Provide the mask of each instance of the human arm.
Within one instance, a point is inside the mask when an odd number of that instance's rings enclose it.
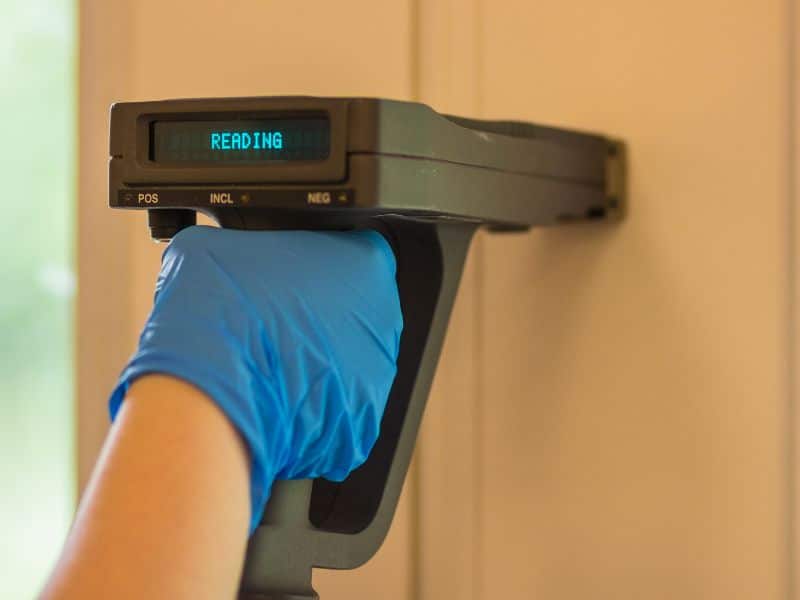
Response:
[[[136,380],[130,388],[110,432],[92,476],[60,560],[41,600],[140,600],[144,598],[184,598],[216,600],[234,598],[245,551],[250,516],[248,453],[239,435],[219,408],[202,392],[186,382],[164,375],[148,375]]]
[[[151,402],[140,402],[140,385],[158,373],[192,383],[204,401],[219,410],[246,450],[249,530],[257,527],[274,479],[325,477],[339,481],[365,460],[376,439],[383,410],[394,375],[402,321],[394,274],[394,255],[379,233],[247,232],[195,227],[182,231],[165,252],[153,309],[140,338],[139,348],[123,372],[109,405],[117,420],[84,506],[93,507],[95,491],[105,489],[105,479],[120,465],[115,499],[137,490],[148,472],[137,461],[168,461],[174,477],[184,477],[181,469],[208,470],[203,452],[195,460],[189,444],[180,437],[171,442],[167,434],[184,412],[159,412],[171,398],[151,389]],[[98,512],[83,508],[53,581],[82,574],[102,580],[106,573],[93,571],[92,561],[80,557],[78,525],[84,521],[90,529]],[[158,582],[173,571],[170,562],[156,564],[137,559],[121,567],[137,573],[126,582]],[[216,500],[203,509],[168,515],[175,527],[190,530],[216,506]],[[129,442],[127,455],[145,452],[145,456],[126,462],[110,462],[118,438]],[[162,543],[159,528],[148,530],[142,513],[130,527],[147,535],[150,547]],[[165,438],[148,449],[144,436],[150,436],[147,424],[151,420],[163,421]],[[173,495],[168,477],[152,489],[154,508],[159,495]],[[109,538],[97,535],[97,547],[123,552]],[[107,533],[114,532],[123,513],[114,507]],[[231,572],[241,568],[241,555],[235,567],[224,567],[222,580],[229,581]],[[180,441],[182,455],[176,461],[167,449]],[[217,573],[217,565],[208,564],[204,555],[203,573]],[[81,596],[48,596],[47,600],[66,600]],[[214,411],[206,411],[207,425],[212,427]],[[184,505],[177,502],[162,509],[180,510]],[[171,600],[206,596],[170,595]],[[217,466],[231,475],[229,461]],[[148,415],[135,421],[126,415]],[[103,506],[112,506],[107,492]],[[134,421],[141,426],[127,433]],[[181,530],[181,536],[195,535]]]

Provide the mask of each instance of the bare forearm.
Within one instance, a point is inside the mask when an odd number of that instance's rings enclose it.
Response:
[[[249,516],[249,457],[236,431],[209,398],[190,385],[166,376],[155,375],[142,377],[133,384],[110,433],[85,494],[64,552],[40,600],[72,600],[164,598],[188,600],[234,598],[246,547]]]

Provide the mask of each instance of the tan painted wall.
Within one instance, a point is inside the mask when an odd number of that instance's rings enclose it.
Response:
[[[326,573],[316,578],[324,598],[410,598],[685,599],[790,598],[793,464],[793,411],[798,353],[794,345],[797,239],[789,148],[800,139],[792,113],[790,62],[799,25],[792,0],[675,0],[669,3],[488,0],[349,1],[328,3],[130,1],[107,6],[97,0],[84,0],[82,21],[87,51],[82,58],[81,278],[79,368],[81,474],[84,479],[105,427],[104,395],[147,313],[160,250],[148,242],[143,216],[105,212],[105,107],[110,100],[182,96],[297,93],[418,98],[441,110],[490,118],[517,118],[607,132],[628,139],[631,159],[630,218],[618,228],[576,227],[510,236],[480,235],[473,245],[402,509],[386,546],[369,566],[351,573]],[[123,315],[104,312],[98,298],[115,300]],[[121,269],[129,274],[122,283],[107,276]]]
[[[630,220],[617,231],[555,231],[514,239],[492,239],[486,248],[483,329],[485,369],[482,391],[485,405],[483,469],[484,594],[531,592],[549,598],[784,598],[786,591],[787,457],[786,453],[787,353],[788,74],[785,2],[674,2],[657,4],[618,0],[603,3],[493,2],[485,24],[487,70],[483,84],[486,115],[509,114],[622,134],[631,146],[631,204]],[[519,82],[520,56],[525,56],[536,82]],[[504,574],[509,549],[517,553],[513,574]]]
[[[786,2],[584,2],[495,0],[479,2],[480,19],[460,51],[479,57],[474,98],[482,116],[520,118],[608,132],[629,140],[631,164],[631,211],[627,223],[616,229],[578,227],[482,240],[472,277],[479,282],[469,332],[479,352],[460,373],[478,391],[469,425],[471,443],[433,443],[456,463],[466,456],[473,466],[460,481],[473,490],[471,530],[460,534],[476,546],[449,574],[440,571],[441,559],[424,551],[421,569],[429,598],[439,597],[454,578],[467,597],[614,598],[787,598],[790,580],[789,444],[790,268],[789,62],[791,25]],[[448,528],[448,510],[463,495],[458,483],[429,480],[420,489],[423,521]],[[467,582],[460,574],[473,569]]]

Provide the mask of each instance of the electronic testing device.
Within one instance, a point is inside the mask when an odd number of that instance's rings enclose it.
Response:
[[[482,121],[441,114],[420,103],[365,98],[259,97],[173,100],[116,104],[111,108],[109,201],[112,208],[147,209],[151,237],[164,242],[195,221],[197,211],[211,216],[223,227],[243,229],[325,229],[376,228],[388,239],[397,257],[397,278],[404,321],[397,372],[382,421],[380,436],[366,463],[339,484],[322,479],[276,482],[261,525],[251,538],[239,596],[247,600],[308,600],[318,598],[311,585],[312,568],[349,569],[363,564],[377,551],[389,528],[404,481],[470,241],[476,229],[482,226],[494,231],[514,231],[577,221],[614,221],[623,213],[625,197],[625,148],[621,140],[516,121]]]

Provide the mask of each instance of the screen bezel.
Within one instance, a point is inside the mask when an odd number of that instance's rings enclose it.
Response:
[[[125,135],[120,139],[122,155],[135,156],[135,166],[129,162],[122,175],[124,182],[130,184],[213,184],[217,183],[236,184],[269,183],[338,182],[346,180],[347,106],[344,102],[312,98],[248,98],[244,99],[209,99],[201,102],[189,100],[164,102],[162,111],[158,103],[142,103],[142,110],[127,114],[123,110],[118,116],[135,135]],[[202,121],[252,119],[299,118],[304,117],[327,118],[330,128],[329,156],[322,160],[277,161],[254,163],[214,165],[192,163],[156,162],[150,159],[151,124],[157,121]],[[135,110],[137,104],[133,102],[128,110]]]

